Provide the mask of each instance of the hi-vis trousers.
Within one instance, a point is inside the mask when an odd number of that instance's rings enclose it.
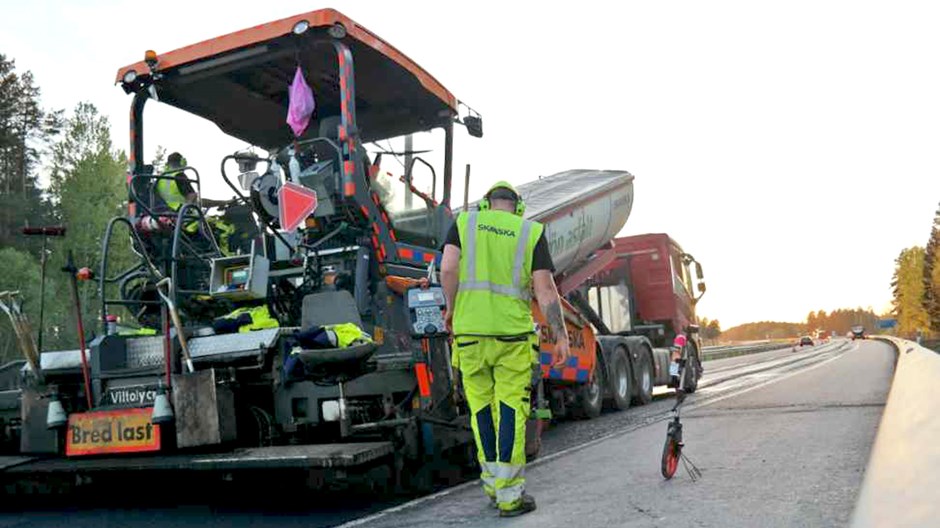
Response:
[[[484,490],[487,495],[495,499],[500,509],[513,509],[520,503],[524,488],[526,422],[531,411],[530,394],[533,366],[537,360],[538,338],[533,334],[506,338],[467,336],[459,336],[455,339],[454,364],[459,367],[466,396],[471,412],[471,423],[475,438]]]

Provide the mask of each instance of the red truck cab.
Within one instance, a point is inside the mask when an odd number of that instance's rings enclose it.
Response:
[[[663,233],[654,233],[614,239],[616,258],[597,275],[595,283],[598,287],[588,290],[589,301],[613,333],[628,332],[647,335],[655,346],[667,346],[682,329],[695,322],[695,305],[705,290],[701,266],[668,235]],[[694,264],[695,278],[690,268]]]

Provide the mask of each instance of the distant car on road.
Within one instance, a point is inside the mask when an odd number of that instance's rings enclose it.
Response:
[[[853,340],[860,339],[866,339],[864,328],[863,326],[853,326],[851,329],[851,336]]]
[[[814,342],[812,338],[809,336],[803,336],[800,340],[799,345],[800,347],[807,346],[814,346]]]

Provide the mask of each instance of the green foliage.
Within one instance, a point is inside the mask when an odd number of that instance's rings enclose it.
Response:
[[[154,168],[154,174],[159,174],[163,172],[167,154],[166,152],[166,148],[158,144],[152,164]]]
[[[37,174],[42,156],[57,135],[62,123],[61,112],[44,110],[40,103],[40,91],[29,71],[18,73],[14,61],[0,54],[0,249],[0,290],[20,290],[24,305],[24,309],[38,329],[41,237],[26,237],[21,234],[21,228],[28,225],[38,226],[54,222],[53,204],[44,198]],[[57,303],[58,289],[52,276],[57,273],[55,263],[49,262],[46,272],[50,277],[46,285],[46,321],[62,320],[64,303]],[[0,314],[0,361],[18,358],[19,354],[10,323],[4,314]],[[58,342],[61,336],[58,325],[48,325],[44,338],[45,344]],[[58,245],[57,239],[51,239],[49,245],[52,250]]]
[[[67,275],[61,271],[62,263],[62,249],[65,243],[60,241],[50,241],[49,247],[51,255],[47,262],[45,284],[44,303],[43,350],[74,349],[78,347],[77,334]],[[41,299],[40,266],[39,260],[28,253],[12,248],[0,249],[0,269],[6,270],[0,277],[0,291],[8,290],[19,291],[24,303],[24,309],[32,326],[35,338],[39,329],[39,316]],[[0,360],[20,359],[20,352],[16,346],[11,324],[4,314],[0,314]],[[92,328],[95,320],[91,319]]]
[[[927,313],[931,329],[936,332],[940,332],[940,208],[938,208],[934,218],[930,236],[925,251],[923,274],[923,286],[924,290],[923,301],[923,307]]]
[[[894,313],[898,320],[897,332],[903,336],[913,336],[919,332],[929,331],[930,323],[928,314],[923,305],[924,293],[924,271],[925,249],[920,247],[913,247],[902,250],[895,262],[895,269],[892,281]]]
[[[126,159],[123,153],[113,149],[108,122],[92,104],[81,103],[65,121],[63,135],[51,146],[50,216],[67,227],[66,238],[49,240],[50,258],[47,262],[43,350],[78,348],[77,335],[69,275],[62,271],[68,250],[73,251],[77,267],[88,267],[98,273],[101,260],[102,241],[107,223],[114,216],[122,215],[126,194],[124,179]],[[18,289],[25,302],[25,310],[35,329],[39,330],[39,257],[10,247],[0,252],[0,289]],[[99,329],[100,300],[96,281],[79,284],[79,295],[87,338]],[[135,262],[126,232],[122,231],[116,236],[109,256],[111,276]],[[0,323],[0,358],[9,359],[18,355],[9,321]]]
[[[5,271],[0,276],[0,291],[19,291],[22,299],[35,302],[25,302],[24,309],[35,326],[38,320],[39,274],[39,264],[30,254],[13,248],[8,247],[0,250],[0,268]],[[0,365],[14,359],[21,359],[11,324],[4,313],[0,311]]]
[[[73,251],[76,267],[90,267],[96,274],[100,268],[105,230],[110,218],[122,215],[126,197],[125,174],[127,161],[125,155],[113,148],[107,119],[90,103],[80,103],[67,121],[61,139],[52,146],[50,194],[56,206],[56,214],[68,228],[67,247]],[[109,252],[109,277],[137,261],[131,252],[126,231],[120,230],[113,239]],[[81,285],[80,295],[85,325],[95,329],[100,310],[100,301],[95,282]]]
[[[0,247],[13,247],[30,250],[38,256],[41,243],[36,238],[28,239],[19,234],[20,228],[25,225],[41,225],[49,222],[51,216],[49,203],[44,200],[37,181],[37,171],[42,153],[56,135],[61,124],[61,112],[43,110],[40,105],[40,92],[30,72],[17,73],[14,61],[0,54]]]
[[[125,174],[127,161],[124,154],[113,149],[107,120],[91,103],[80,103],[67,121],[62,139],[52,147],[52,160],[50,193],[57,206],[57,214],[70,230],[68,235],[69,246],[74,252],[77,265],[99,269],[102,241],[107,223],[113,217],[123,214],[123,205],[126,199]],[[115,266],[129,263],[129,254],[114,254]]]

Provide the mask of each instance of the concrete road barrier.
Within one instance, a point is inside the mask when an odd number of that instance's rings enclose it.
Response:
[[[907,340],[878,337],[894,346],[898,353],[896,370],[851,524],[855,528],[940,526],[940,354]],[[838,448],[836,444],[833,455],[838,457]]]

